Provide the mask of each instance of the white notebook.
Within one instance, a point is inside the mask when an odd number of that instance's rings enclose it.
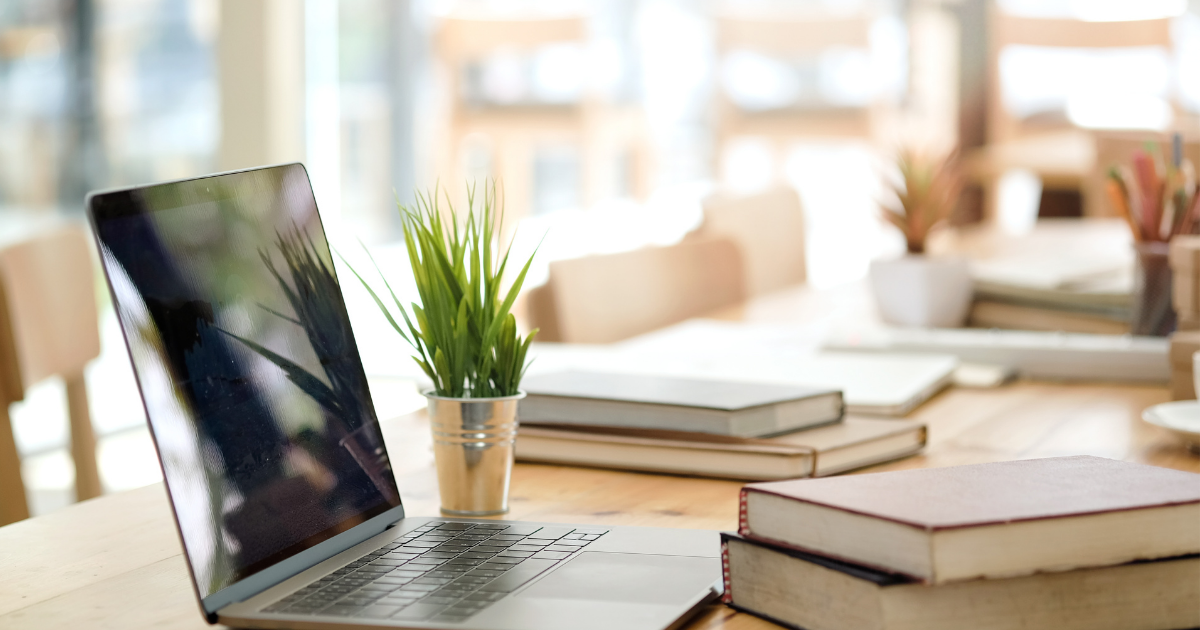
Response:
[[[522,423],[542,423],[550,425],[587,425],[698,432],[741,437],[769,436],[840,421],[844,408],[841,392],[836,389],[723,380],[684,378],[656,375],[585,371],[565,371],[527,376],[520,384],[527,396],[520,401],[519,414]]]
[[[693,320],[620,343],[603,346],[572,344],[534,343],[529,355],[535,358],[528,371],[532,374],[571,370],[700,378],[841,389],[848,413],[897,416],[904,415],[949,384],[960,361],[954,356],[942,354],[832,352],[816,351],[822,335],[810,327],[745,324],[705,320]]]

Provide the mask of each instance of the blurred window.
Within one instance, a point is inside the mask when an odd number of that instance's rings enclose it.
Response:
[[[1187,9],[1187,0],[997,0],[998,7],[1007,13],[1029,17],[1052,18],[1070,17],[1088,21],[1118,21],[1141,20],[1175,16],[1182,14]]]
[[[460,69],[462,76],[460,97],[470,106],[570,105],[579,101],[583,93],[585,72],[580,71],[584,68],[585,54],[583,46],[575,43],[563,43],[542,47],[528,54],[510,50],[502,50],[467,63]]]
[[[876,98],[900,98],[907,84],[907,44],[905,27],[898,18],[886,17],[876,20],[871,30],[869,49],[838,46],[808,54],[785,57],[765,54],[754,50],[731,50],[721,61],[719,71],[722,88],[735,106],[749,112],[789,109],[857,108],[869,106]]]
[[[870,58],[867,50],[839,49],[825,50],[811,57],[784,60],[746,50],[732,51],[723,61],[721,69],[723,85],[731,101],[741,109],[748,111],[765,111],[792,108],[849,107],[863,107],[870,104],[874,91],[874,84],[870,72]]]
[[[215,34],[217,0],[8,0],[0,5],[0,207],[81,211],[84,192],[89,189],[192,176],[211,170],[216,147],[218,116],[212,45]]]
[[[11,0],[0,4],[0,204],[11,207],[40,208],[54,206],[57,196],[57,176],[62,136],[67,69],[64,57],[58,1]]]
[[[1176,74],[1179,79],[1180,102],[1190,112],[1200,112],[1200,15],[1193,12],[1176,19],[1173,32],[1177,65]]]
[[[352,232],[373,240],[394,239],[397,216],[393,194],[410,195],[405,183],[395,179],[396,159],[394,142],[396,121],[394,109],[400,94],[395,93],[394,78],[389,75],[398,61],[389,58],[395,54],[391,21],[400,8],[387,6],[394,0],[338,0],[336,25],[326,27],[334,30],[337,59],[336,75],[322,78],[334,81],[337,94],[337,110],[328,113],[337,119],[339,145],[333,153],[341,163],[330,166],[338,169],[337,183],[340,190],[340,213]],[[315,161],[314,152],[326,150],[311,144],[309,161]],[[417,80],[410,76],[405,79],[415,84]]]
[[[96,46],[93,61],[99,81],[98,97],[103,139],[110,170],[110,185],[124,185],[196,176],[212,171],[217,146],[219,117],[213,44],[216,33],[216,0],[102,0],[96,3],[98,11]]]
[[[1119,0],[998,0],[998,8],[1008,14],[1040,18],[1070,18],[1093,22],[1111,22],[1173,18],[1171,50],[1163,47],[1109,48],[1105,49],[1011,46],[1001,51],[999,60],[1002,98],[1006,108],[1015,116],[1028,122],[1055,125],[1067,123],[1090,128],[1166,129],[1174,122],[1170,104],[1173,100],[1192,112],[1200,111],[1200,17],[1187,12],[1188,0],[1141,0],[1134,2]]]
[[[1011,46],[1001,51],[999,62],[1002,91],[1005,107],[1016,116],[1031,122],[1063,123],[1067,121],[1087,127],[1161,129],[1170,124],[1171,61],[1167,51],[1159,46],[1122,49],[1090,49]]]
[[[552,144],[538,147],[534,154],[534,195],[532,209],[534,216],[560,210],[580,207],[580,158],[578,148],[570,144]]]

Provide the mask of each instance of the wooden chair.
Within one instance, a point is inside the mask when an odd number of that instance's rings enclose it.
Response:
[[[715,172],[720,172],[722,159],[735,137],[754,137],[767,140],[771,146],[777,179],[782,175],[782,163],[789,145],[801,138],[856,138],[870,141],[881,133],[888,106],[880,100],[864,108],[815,108],[791,107],[761,111],[747,111],[737,106],[722,88],[716,92],[716,111]],[[782,59],[814,54],[832,47],[869,48],[873,15],[838,17],[771,15],[764,16],[720,15],[716,17],[718,63],[733,51],[748,51]]]
[[[446,140],[437,162],[441,182],[462,182],[472,175],[464,165],[469,142],[480,142],[490,154],[489,176],[499,179],[510,225],[533,212],[534,162],[539,146],[572,145],[580,148],[581,203],[586,206],[606,195],[606,182],[628,181],[634,197],[643,198],[650,192],[647,172],[651,160],[645,120],[640,108],[609,104],[585,84],[579,101],[559,104],[523,103],[509,105],[493,103],[468,103],[464,98],[463,68],[500,50],[527,55],[547,45],[567,43],[588,44],[588,20],[581,16],[551,17],[509,17],[454,15],[439,20],[436,44],[438,63],[447,89],[444,96],[448,114]],[[457,194],[458,185],[452,185],[451,195]],[[615,171],[623,166],[628,173]]]
[[[994,2],[990,8],[988,137],[990,142],[1002,142],[1043,134],[1055,127],[1061,130],[1074,128],[1063,116],[1058,122],[1025,120],[1017,117],[1005,107],[999,70],[1000,55],[1006,47],[1019,45],[1058,48],[1102,48],[1111,49],[1141,47],[1160,47],[1172,51],[1171,20],[1166,18],[1133,21],[1095,22],[1066,18],[1042,18],[1013,15],[1002,11]]]
[[[703,200],[704,218],[695,235],[702,237],[727,237],[738,245],[744,262],[745,286],[748,296],[759,295],[804,282],[806,275],[804,218],[800,198],[794,189],[782,186],[759,194],[742,196],[718,193]]]
[[[51,376],[61,376],[65,382],[70,420],[71,446],[76,472],[76,496],[79,501],[101,495],[102,490],[95,455],[95,439],[90,418],[84,374],[86,364],[99,355],[100,349],[93,266],[87,233],[81,226],[70,224],[39,231],[33,236],[0,248],[0,525],[28,518],[29,510],[8,409],[12,403],[22,400],[29,387]]]
[[[997,182],[1006,171],[1026,168],[1041,177],[1044,189],[1079,191],[1083,197],[1083,213],[1088,216],[1105,216],[1107,204],[1095,198],[1088,180],[1097,164],[1096,134],[1101,132],[1073,127],[1065,116],[1039,121],[1019,119],[1004,104],[999,69],[1000,55],[1006,47],[1020,45],[1059,48],[1121,48],[1157,46],[1172,50],[1171,23],[1169,18],[1115,22],[1090,22],[1076,19],[1036,18],[1007,14],[992,2],[989,10],[988,145],[968,156],[968,170],[985,189],[985,216],[994,217],[996,210]],[[1173,106],[1178,119],[1181,111],[1177,104]]]
[[[527,302],[533,326],[540,328],[538,340],[578,343],[607,343],[617,341],[703,314],[717,308],[743,300],[745,295],[741,253],[730,239],[697,239],[670,246],[645,248],[633,251],[551,262],[549,282],[529,292]]]

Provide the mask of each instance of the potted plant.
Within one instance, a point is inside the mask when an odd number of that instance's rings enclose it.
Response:
[[[882,318],[889,323],[906,326],[958,327],[964,324],[971,303],[973,290],[967,262],[961,258],[931,258],[924,252],[930,231],[949,218],[958,200],[962,183],[954,152],[942,157],[921,155],[909,150],[901,153],[897,160],[900,179],[892,184],[893,201],[881,204],[883,216],[904,234],[907,252],[899,258],[872,261],[869,274],[871,286]]]
[[[397,333],[416,350],[414,359],[434,385],[423,393],[427,398],[443,512],[462,515],[486,515],[506,512],[517,424],[517,404],[524,395],[518,388],[525,371],[527,350],[537,331],[521,337],[511,310],[533,258],[525,261],[511,286],[502,292],[503,277],[510,264],[511,241],[502,253],[496,242],[502,216],[493,184],[484,190],[481,207],[477,208],[474,188],[469,189],[466,217],[455,211],[447,198],[444,209],[437,201],[437,192],[418,196],[412,208],[398,203],[409,260],[421,302],[405,308],[384,279],[387,293],[399,314],[398,319],[360,274],[354,272]]]

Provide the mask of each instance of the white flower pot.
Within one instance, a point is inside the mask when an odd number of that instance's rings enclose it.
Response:
[[[973,290],[967,260],[959,258],[931,258],[919,255],[906,255],[899,258],[873,261],[870,267],[870,282],[881,316],[887,323],[903,326],[936,327],[959,327],[964,324],[972,301]]]

